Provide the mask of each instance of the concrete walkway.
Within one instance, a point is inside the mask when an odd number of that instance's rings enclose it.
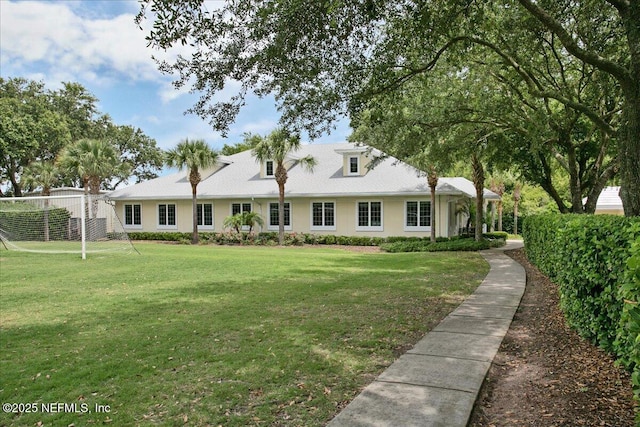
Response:
[[[504,254],[503,250],[523,247],[520,241],[508,241],[505,247],[480,252],[490,265],[490,271],[477,290],[411,349],[390,366],[372,383],[363,390],[350,404],[329,423],[329,427],[358,426],[422,426],[463,427],[467,425],[475,401],[488,370],[511,323],[525,289],[526,277],[523,267]]]

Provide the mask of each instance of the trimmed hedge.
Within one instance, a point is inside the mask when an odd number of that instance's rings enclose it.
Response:
[[[506,233],[491,233],[485,235],[486,239],[480,242],[476,242],[472,239],[455,237],[451,238],[438,238],[434,245],[428,237],[391,236],[386,238],[361,236],[342,236],[301,233],[285,233],[285,244],[293,246],[307,244],[330,245],[369,246],[378,246],[389,252],[444,251],[475,251],[504,245]],[[247,233],[225,232],[199,232],[201,243],[228,245],[265,245],[270,246],[278,244],[278,232]],[[129,232],[129,239],[134,240],[145,240],[190,243],[192,233],[170,232]]]
[[[367,246],[379,246],[387,240],[379,237],[322,235],[303,233],[285,233],[285,245],[292,245],[313,244]],[[234,232],[199,232],[200,239],[203,243],[222,244],[231,244],[278,245],[278,232],[272,232],[248,233],[244,232],[238,233]],[[130,240],[140,240],[163,241],[175,242],[190,241],[191,237],[191,233],[172,232],[128,232]]]
[[[484,239],[480,241],[476,241],[471,238],[465,238],[463,239],[454,239],[443,241],[432,242],[428,240],[414,241],[396,241],[392,243],[388,243],[381,245],[381,249],[385,251],[394,253],[401,252],[425,252],[448,251],[477,251],[505,245],[505,240],[490,240]]]
[[[620,363],[632,371],[636,396],[640,391],[640,306],[640,259],[640,218],[603,215],[553,215],[528,216],[523,225],[523,234],[527,258],[559,286],[560,304],[569,324],[582,336],[615,355]]]
[[[631,247],[631,256],[627,261],[627,269],[625,281],[620,290],[620,297],[624,302],[620,325],[615,344],[620,347],[629,349],[628,358],[622,361],[629,367],[636,366],[632,373],[632,380],[636,399],[640,404],[640,224],[634,224],[632,230],[637,236]],[[636,422],[640,425],[640,409],[637,414]]]
[[[26,204],[21,203],[13,210],[4,210],[0,212],[0,228],[7,234],[9,239],[15,241],[42,241],[44,238],[44,210],[35,210],[31,207],[27,206],[30,210],[20,210],[20,206],[24,207]],[[65,240],[69,238],[69,219],[71,215],[67,209],[54,207],[50,207],[47,212],[48,216],[49,230],[49,240]]]

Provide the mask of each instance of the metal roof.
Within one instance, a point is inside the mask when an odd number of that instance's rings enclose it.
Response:
[[[363,176],[343,176],[343,153],[357,153],[361,148],[349,143],[338,144],[313,144],[303,145],[300,150],[292,154],[298,159],[311,154],[316,160],[317,164],[311,173],[296,162],[288,171],[288,178],[285,188],[286,197],[345,197],[350,196],[373,197],[403,195],[430,194],[426,174],[392,157],[385,158]],[[266,198],[278,198],[278,187],[274,178],[260,178],[260,166],[249,150],[225,157],[218,170],[213,173],[201,172],[204,180],[197,186],[198,198],[205,199],[239,198],[244,199],[253,197]],[[172,199],[191,199],[191,189],[186,170],[113,191],[109,196],[112,200]],[[462,177],[441,177],[435,193],[443,195],[457,195],[475,198],[475,188],[472,182]],[[499,196],[485,188],[484,197],[491,200],[499,200]]]

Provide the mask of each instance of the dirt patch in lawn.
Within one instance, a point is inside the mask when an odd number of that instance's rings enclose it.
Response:
[[[557,286],[527,261],[523,249],[505,252],[524,266],[527,274],[527,287],[518,311],[486,378],[470,422],[469,427],[528,426],[544,427],[559,426],[634,426],[634,406],[630,375],[625,371],[615,366],[612,357],[580,337],[568,327],[560,310]]]

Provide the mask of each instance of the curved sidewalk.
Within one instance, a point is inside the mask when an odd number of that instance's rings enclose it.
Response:
[[[329,423],[329,427],[414,426],[463,427],[467,425],[475,401],[488,370],[510,325],[525,290],[526,276],[522,266],[504,254],[504,250],[522,247],[522,241],[508,241],[506,247],[480,252],[490,265],[490,271],[476,291],[442,321],[409,351],[392,364],[372,383],[363,390],[352,402]]]

